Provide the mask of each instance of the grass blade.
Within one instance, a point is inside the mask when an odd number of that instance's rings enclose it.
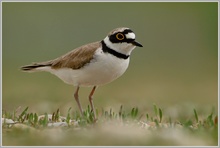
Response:
[[[43,126],[46,127],[48,123],[48,114],[46,112],[44,118],[43,122]]]
[[[148,113],[146,114],[147,122],[149,120],[149,116]]]
[[[38,122],[38,117],[36,113],[34,115],[34,124],[35,126]]]
[[[67,116],[66,118],[66,122],[69,126],[70,118],[70,114],[71,106],[68,110]]]
[[[196,109],[194,109],[194,113],[196,120],[197,124],[199,122],[197,113]]]
[[[119,111],[119,116],[121,119],[122,115],[122,110],[123,106],[121,104]]]
[[[22,121],[22,119],[24,122],[24,119],[21,118],[26,114],[26,113],[28,109],[28,108],[27,106],[19,116],[18,121]]]
[[[158,116],[158,110],[156,105],[155,104],[153,105],[154,111],[156,116]]]
[[[161,124],[163,113],[162,115],[162,111],[159,107],[159,121]]]

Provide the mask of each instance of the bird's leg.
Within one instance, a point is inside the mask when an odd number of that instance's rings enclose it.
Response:
[[[95,91],[96,87],[97,86],[94,86],[89,96],[89,100],[92,110],[94,114],[94,120],[96,120],[96,113],[93,102],[93,95]]]
[[[78,85],[77,88],[74,94],[74,97],[77,103],[80,110],[82,116],[83,116],[83,112],[79,99],[78,95],[79,87]]]

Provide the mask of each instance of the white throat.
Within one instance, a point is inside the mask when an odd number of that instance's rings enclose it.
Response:
[[[133,45],[128,43],[113,43],[110,41],[108,35],[104,40],[105,44],[110,48],[118,52],[126,55],[130,55],[132,51],[136,46]]]

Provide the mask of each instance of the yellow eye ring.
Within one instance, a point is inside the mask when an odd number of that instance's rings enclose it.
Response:
[[[122,33],[118,33],[117,35],[116,33],[116,38],[119,40],[123,40],[124,39],[124,35]]]

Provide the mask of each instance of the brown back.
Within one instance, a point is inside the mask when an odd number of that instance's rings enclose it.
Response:
[[[90,62],[93,58],[94,53],[98,47],[99,48],[101,45],[101,43],[99,42],[95,42],[93,43],[87,44],[77,48],[62,56],[56,59],[47,62],[51,64],[51,68],[55,69],[64,68],[78,69],[82,67],[86,64]]]

